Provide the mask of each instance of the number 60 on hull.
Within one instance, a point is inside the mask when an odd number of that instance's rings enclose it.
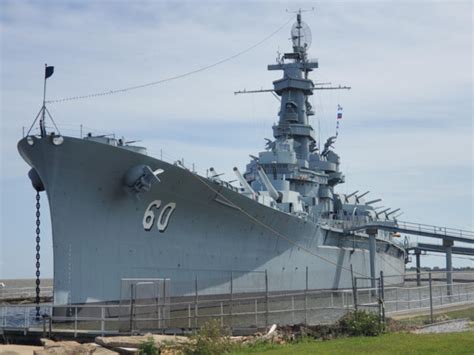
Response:
[[[148,206],[145,211],[142,224],[145,231],[150,231],[152,228],[155,221],[155,211],[153,210],[159,211],[162,204],[161,200],[153,200]],[[164,206],[161,210],[156,223],[159,232],[164,232],[168,226],[169,220],[172,214],[176,207],[176,202],[170,202]]]

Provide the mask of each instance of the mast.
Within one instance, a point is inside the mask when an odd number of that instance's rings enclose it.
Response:
[[[329,90],[352,89],[348,86],[325,86],[332,83],[315,83],[309,79],[309,72],[318,67],[318,61],[308,59],[307,54],[312,38],[310,28],[302,19],[302,9],[297,11],[296,21],[291,30],[291,39],[293,46],[293,52],[278,55],[277,64],[268,65],[268,70],[283,70],[283,78],[273,82],[274,89],[249,90],[237,91],[233,94],[244,94],[270,92],[281,97],[280,101],[279,120],[277,125],[273,126],[273,136],[278,140],[285,140],[289,138],[294,140],[294,147],[299,167],[308,168],[311,153],[318,150],[316,143],[315,133],[307,118],[315,114],[308,97],[316,90]]]
[[[47,112],[51,119],[52,119],[51,114],[50,116],[49,112],[46,107],[46,87],[47,79],[53,75],[54,71],[54,66],[49,66],[45,63],[44,87],[43,94],[43,100],[42,107],[40,111],[40,118],[39,125],[41,138],[46,136],[45,117],[45,116]],[[38,117],[34,120],[36,121]]]
[[[297,157],[300,166],[307,166],[311,151],[310,146],[314,145],[316,141],[314,129],[309,125],[308,116],[315,115],[307,97],[312,95],[315,88],[313,81],[308,78],[308,73],[319,66],[317,60],[308,60],[307,55],[307,51],[311,43],[311,33],[308,25],[301,20],[301,9],[297,14],[297,20],[293,26],[291,32],[291,39],[293,43],[293,52],[283,54],[280,61],[276,64],[268,65],[268,70],[283,70],[283,78],[273,82],[275,93],[281,97],[281,104],[279,114],[279,121],[277,125],[273,127],[273,134],[275,138],[293,138],[296,143],[295,150]]]

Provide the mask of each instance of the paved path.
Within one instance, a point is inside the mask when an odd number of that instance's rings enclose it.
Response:
[[[469,319],[461,319],[459,320],[455,320],[426,326],[420,329],[415,330],[414,333],[420,334],[431,333],[442,333],[461,332],[469,330]]]
[[[421,316],[430,316],[430,309],[412,309],[408,312],[392,313],[393,314],[388,313],[387,316],[396,320],[411,318]],[[474,307],[474,302],[471,302],[463,304],[445,305],[441,307],[439,306],[433,309],[433,314],[441,314],[446,312],[460,310],[469,309]]]

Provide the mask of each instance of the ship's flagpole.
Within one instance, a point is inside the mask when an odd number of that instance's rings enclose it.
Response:
[[[42,137],[46,136],[45,120],[46,108],[46,87],[47,79],[54,74],[54,66],[48,66],[45,62],[44,88],[43,95],[43,103],[41,111],[42,111],[40,122],[40,132]]]

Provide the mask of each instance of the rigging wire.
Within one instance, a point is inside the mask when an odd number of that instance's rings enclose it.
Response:
[[[359,272],[353,270],[349,267],[345,267],[342,263],[338,263],[333,261],[332,260],[314,252],[308,248],[295,242],[288,237],[277,231],[269,225],[262,222],[247,212],[230,200],[219,191],[215,189],[205,182],[200,176],[196,174],[191,175],[195,177],[208,188],[216,194],[220,196],[230,206],[236,209],[245,215],[255,223],[260,225],[267,229],[274,234],[313,256],[314,256],[328,263],[340,268],[358,275],[364,278],[370,278],[370,275]],[[400,284],[398,282],[393,282],[391,283],[386,281],[385,284],[387,286]],[[398,272],[398,269],[389,263],[386,263],[393,269]],[[395,276],[403,276],[398,274]]]
[[[281,238],[285,240],[289,243],[297,247],[313,256],[318,258],[328,263],[340,268],[358,275],[364,278],[369,278],[370,280],[370,275],[359,272],[353,270],[349,267],[345,267],[342,263],[338,263],[333,261],[332,260],[314,252],[308,248],[295,242],[290,238],[279,232],[269,225],[259,220],[250,214],[230,200],[219,191],[215,189],[206,182],[203,178],[196,174],[190,173],[197,179],[209,189],[221,198],[232,207],[236,209],[240,212],[246,216],[255,223],[260,225],[267,229],[274,234]],[[385,281],[385,285],[389,286],[394,285],[398,285],[400,282],[389,282]],[[398,269],[391,264],[387,262],[387,264],[393,269],[398,272]],[[395,275],[387,275],[390,276],[404,276],[400,274]]]
[[[274,234],[290,243],[291,244],[322,260],[327,262],[337,267],[341,267],[347,271],[351,271],[351,269],[342,265],[342,264],[335,262],[330,259],[318,254],[307,248],[295,242],[288,237],[277,231],[270,226],[262,222],[250,214],[230,200],[219,191],[215,189],[207,183],[199,176],[195,174],[191,174],[194,176],[209,189],[221,197],[225,202],[245,215],[254,222],[262,226],[267,229]],[[365,277],[369,277],[369,275],[354,271],[352,273]]]
[[[179,79],[202,72],[234,59],[244,54],[245,54],[259,46],[271,38],[283,29],[294,17],[290,17],[286,22],[264,38],[253,45],[235,54],[203,67],[184,73],[167,78],[147,83],[129,87],[106,91],[94,93],[86,95],[69,97],[45,101],[47,103],[59,103],[78,100],[123,93],[160,84]]]

